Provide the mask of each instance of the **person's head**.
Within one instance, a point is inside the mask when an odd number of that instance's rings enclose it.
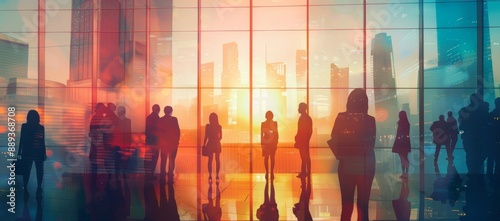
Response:
[[[106,105],[105,107],[104,103],[97,103],[95,107],[94,112],[98,115],[102,115],[106,110]]]
[[[170,116],[172,115],[173,109],[171,106],[165,106],[164,110],[164,114]]]
[[[439,115],[439,121],[444,121],[445,119],[444,115]]]
[[[500,109],[500,97],[497,97],[495,100],[495,107],[496,109]]]
[[[108,103],[107,106],[109,110],[110,111],[115,112],[116,110],[116,105],[113,103]]]
[[[448,111],[447,114],[448,117],[452,117],[453,115],[452,111]]]
[[[30,124],[39,124],[40,122],[40,117],[39,113],[35,110],[30,110],[27,115],[27,123]]]
[[[213,125],[219,125],[218,116],[216,113],[212,112],[209,116],[209,123]]]
[[[367,114],[368,112],[368,98],[366,93],[363,89],[359,88],[356,88],[350,93],[348,97],[346,106],[347,112],[352,113],[363,113]]]
[[[152,112],[156,114],[159,114],[160,110],[160,106],[158,104],[154,104],[152,107]]]
[[[299,105],[298,110],[299,113],[303,114],[307,113],[307,104],[303,102],[302,101]]]
[[[481,94],[477,93],[473,93],[472,95],[471,93],[470,99],[470,103],[474,105],[477,105],[481,103],[482,102],[482,98]]]
[[[408,121],[407,115],[406,111],[403,110],[399,112],[399,120],[402,121]]]
[[[120,116],[125,116],[126,112],[126,111],[125,107],[121,106],[120,105],[117,109],[117,115]]]
[[[265,116],[267,120],[272,120],[274,116],[273,112],[269,110],[269,111],[266,112]]]

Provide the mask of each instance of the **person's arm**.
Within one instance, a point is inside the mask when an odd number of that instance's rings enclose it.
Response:
[[[131,119],[126,118],[126,132],[125,136],[126,134],[127,147],[130,147],[132,142],[132,138],[131,125]]]
[[[223,139],[222,138],[222,127],[220,124],[218,129],[219,131],[218,132],[219,136],[219,140]]]
[[[25,126],[26,125],[22,124],[21,131],[20,140],[18,152],[18,156],[22,156],[22,154],[24,147],[25,142],[24,139],[26,139],[25,136]]]
[[[265,135],[263,130],[264,122],[262,122],[261,125],[260,134],[261,146],[265,144],[263,142],[264,138],[264,134]]]
[[[176,118],[174,118],[175,132],[175,138],[177,142],[177,146],[180,142],[180,127],[178,121],[178,119]]]
[[[376,127],[375,118],[371,116],[370,116],[369,133],[369,144],[368,142],[369,147],[374,148],[375,144],[376,136]]]
[[[205,133],[204,140],[202,145],[205,146],[207,144],[208,138],[207,133],[208,135],[208,125],[209,127],[208,123],[205,127]]]
[[[46,150],[45,139],[45,131],[44,126],[41,126],[42,136],[42,147],[44,158],[44,162],[47,158]]]
[[[278,125],[277,121],[273,122],[275,123],[275,128],[276,132],[275,130],[276,138],[276,142],[277,144],[279,140]]]

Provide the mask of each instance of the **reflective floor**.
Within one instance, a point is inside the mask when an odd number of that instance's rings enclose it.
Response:
[[[126,178],[122,177],[109,179],[106,173],[98,173],[96,189],[90,189],[90,174],[76,172],[59,174],[47,172],[44,178],[42,198],[36,196],[36,176],[33,168],[29,184],[29,199],[25,200],[25,196],[22,189],[22,177],[16,177],[15,215],[7,210],[10,206],[6,204],[9,193],[6,174],[1,174],[0,195],[0,220],[48,220],[52,221],[93,220],[261,220],[339,220],[341,212],[341,197],[337,173],[314,173],[308,178],[296,178],[297,172],[289,173],[280,172],[266,178],[264,173],[258,171],[253,173],[221,173],[220,180],[209,181],[207,173],[176,173],[173,179],[162,179],[158,174],[155,180],[146,179],[142,173],[128,174]],[[492,177],[483,176],[470,178],[465,174],[463,164],[449,165],[444,161],[435,166],[428,158],[425,165],[425,173],[422,177],[416,172],[419,168],[411,168],[408,180],[399,178],[400,173],[385,169],[382,163],[377,164],[377,171],[372,187],[369,204],[369,220],[376,220],[463,220],[500,220],[499,185],[494,185]],[[358,212],[354,209],[352,220],[356,220]],[[454,160],[461,162],[459,153]]]

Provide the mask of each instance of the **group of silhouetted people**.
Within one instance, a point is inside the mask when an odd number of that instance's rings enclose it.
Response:
[[[91,164],[91,188],[96,189],[96,179],[98,168],[98,159],[104,159],[105,169],[108,175],[108,181],[111,181],[113,173],[115,174],[115,180],[118,180],[121,173],[124,179],[127,179],[127,168],[130,157],[130,150],[132,142],[131,124],[131,120],[126,117],[126,109],[122,106],[117,107],[112,103],[108,103],[107,106],[102,103],[97,103],[89,126],[89,135],[91,142],[89,157]]]

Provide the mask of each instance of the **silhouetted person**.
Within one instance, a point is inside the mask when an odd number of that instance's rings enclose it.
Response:
[[[169,182],[173,182],[173,174],[175,167],[175,160],[177,153],[180,137],[180,130],[177,118],[172,116],[173,110],[172,106],[166,106],[164,109],[164,116],[160,118],[159,125],[160,131],[160,140],[161,158],[162,156],[160,167],[162,177],[165,177],[166,173],[166,169],[167,157],[169,165],[168,170]]]
[[[485,105],[480,94],[475,93],[470,96],[470,104],[462,108],[459,112],[459,129],[463,132],[461,137],[463,142],[463,146],[466,153],[466,163],[468,170],[468,175],[472,180],[481,182],[482,178],[481,177],[484,173],[483,165],[485,160],[486,150],[485,146],[487,133],[485,133],[487,126],[487,119],[488,117],[487,110],[485,114]]]
[[[272,121],[274,116],[272,111],[266,111],[266,121],[261,123],[261,139],[262,155],[264,158],[264,163],[266,171],[266,179],[268,178],[269,168],[269,159],[270,157],[271,169],[271,179],[275,178],[274,177],[275,155],[279,137],[278,129],[278,125],[276,121]]]
[[[120,148],[117,142],[116,138],[118,131],[118,118],[115,112],[116,110],[116,105],[108,102],[104,120],[105,121],[101,128],[103,131],[104,152],[105,154],[104,161],[105,159],[105,165],[108,175],[108,181],[111,181],[112,174],[114,169],[115,174],[115,178],[118,179],[119,174],[118,173],[118,163],[120,159],[119,149]]]
[[[105,123],[105,119],[104,115],[106,112],[106,106],[102,103],[97,103],[94,109],[94,113],[91,119],[89,130],[89,136],[91,140],[90,152],[89,153],[89,158],[91,166],[91,190],[97,190],[97,178],[98,166],[98,157],[103,149],[104,149],[104,133],[102,128]]]
[[[459,132],[458,128],[457,121],[453,116],[453,113],[450,111],[448,111],[447,114],[448,115],[447,122],[449,126],[450,130],[450,152],[448,157],[452,160],[454,159],[453,154],[456,144],[458,140],[458,136]]]
[[[311,117],[307,114],[307,108],[308,108],[306,103],[299,103],[298,111],[301,115],[298,121],[297,133],[295,136],[295,142],[294,146],[299,149],[301,160],[301,171],[297,177],[304,177],[310,175],[311,171],[311,163],[309,145],[310,140],[312,133],[312,121]]]
[[[204,220],[213,221],[220,221],[222,216],[222,211],[220,202],[221,198],[221,195],[219,187],[219,183],[216,183],[216,192],[215,203],[214,205],[214,200],[212,192],[212,183],[210,183],[210,185],[208,189],[208,203],[202,205],[202,211],[204,218]]]
[[[40,117],[39,113],[35,110],[30,110],[27,115],[27,123],[22,124],[20,141],[19,146],[19,154],[22,158],[25,169],[23,180],[24,182],[24,196],[26,200],[29,197],[28,186],[31,170],[34,161],[36,169],[37,185],[36,196],[38,198],[42,196],[42,183],[44,172],[44,161],[47,159],[45,143],[45,132],[44,127],[40,123]]]
[[[392,204],[396,218],[396,220],[401,221],[406,221],[410,220],[411,207],[411,203],[408,201],[409,191],[408,181],[404,180],[401,185],[401,188],[399,198],[395,200],[392,200]]]
[[[292,210],[293,213],[296,217],[298,221],[313,221],[312,216],[310,211],[309,206],[311,191],[311,178],[310,176],[308,177],[300,177],[301,183],[301,192],[299,200],[299,202],[295,204]]]
[[[490,135],[491,145],[490,156],[493,156],[488,158],[487,167],[487,171],[491,171],[491,174],[494,174],[496,178],[495,178],[497,182],[500,181],[500,133],[499,135],[500,127],[500,97],[495,99],[495,109],[490,112],[489,115],[491,125],[490,128]],[[497,183],[498,186],[500,183]]]
[[[125,116],[126,114],[126,108],[120,105],[117,109],[117,124],[116,129],[115,138],[114,138],[120,154],[117,158],[115,163],[116,167],[115,172],[116,170],[117,177],[119,176],[120,172],[123,173],[123,178],[126,179],[127,168],[130,157],[131,151],[130,153],[130,148],[132,143],[131,120]]]
[[[407,178],[408,176],[409,163],[408,154],[411,150],[411,146],[409,136],[410,128],[410,124],[408,120],[407,115],[405,111],[399,111],[399,118],[397,132],[394,144],[392,150],[393,153],[398,153],[401,161],[402,173],[401,178]]]
[[[159,155],[158,137],[160,136],[159,132],[159,128],[158,124],[160,117],[159,118],[160,107],[157,103],[152,106],[152,113],[147,116],[146,121],[146,126],[145,131],[147,150],[150,153],[151,157],[145,157],[144,166],[146,174],[146,178],[155,178],[154,173]]]
[[[368,205],[371,188],[375,173],[375,158],[374,149],[376,130],[375,120],[373,116],[368,115],[368,98],[364,90],[357,88],[349,94],[346,107],[347,111],[338,114],[331,134],[331,138],[334,142],[333,146],[337,149],[336,157],[339,161],[338,171],[342,202],[342,207],[341,220],[346,221],[351,219],[354,202],[354,192],[357,188],[357,198],[358,220],[368,220]]]
[[[435,165],[437,163],[441,148],[442,145],[444,145],[446,149],[448,157],[449,162],[453,161],[452,160],[451,158],[450,139],[450,129],[449,125],[445,120],[445,119],[444,115],[440,115],[438,121],[433,122],[433,123],[430,128],[430,129],[433,133],[433,141],[436,145],[436,148],[434,156],[434,161]]]
[[[260,220],[271,221],[275,220],[275,221],[279,220],[279,213],[275,197],[274,181],[272,180],[270,181],[271,183],[271,188],[269,192],[269,181],[270,180],[266,180],[266,183],[264,191],[264,201],[262,205],[257,209],[256,213],[256,217]]]
[[[209,182],[212,182],[212,161],[215,154],[216,166],[216,178],[219,182],[220,162],[221,145],[222,133],[222,128],[218,121],[218,117],[216,113],[211,113],[209,116],[209,124],[206,124],[205,132],[205,136],[203,144],[208,150],[209,155],[208,158],[208,162]]]

